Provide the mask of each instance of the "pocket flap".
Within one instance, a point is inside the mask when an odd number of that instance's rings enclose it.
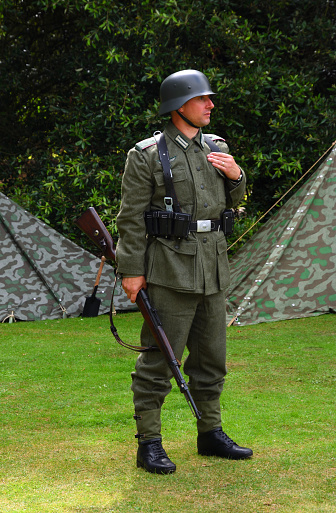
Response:
[[[175,239],[167,239],[159,238],[158,236],[157,241],[159,242],[164,246],[165,246],[173,251],[173,252],[181,254],[193,256],[196,255],[197,249],[197,241],[187,241],[183,239],[179,240]]]
[[[177,167],[172,170],[173,178],[173,182],[176,183],[184,181],[187,179],[186,170],[182,167]],[[157,185],[158,186],[162,186],[164,185],[164,181],[163,170],[162,171],[156,172],[154,174],[154,178]]]
[[[224,238],[217,241],[217,254],[219,255],[227,251],[227,242],[225,238]]]

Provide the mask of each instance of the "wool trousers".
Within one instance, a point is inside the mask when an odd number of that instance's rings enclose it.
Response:
[[[147,290],[151,303],[157,310],[160,320],[177,359],[181,361],[184,356],[183,372],[189,377],[188,387],[195,402],[201,410],[205,410],[201,421],[198,421],[198,431],[205,431],[220,426],[220,409],[219,398],[223,389],[226,372],[226,323],[225,290],[211,295],[185,293],[167,288],[149,284]],[[136,413],[160,411],[165,398],[172,388],[172,373],[160,351],[141,353],[136,362],[135,370],[132,374],[132,383],[133,399]],[[157,345],[145,321],[141,333],[141,344],[146,346],[151,345]]]

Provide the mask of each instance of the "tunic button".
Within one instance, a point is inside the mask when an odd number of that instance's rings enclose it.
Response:
[[[198,171],[200,171],[201,167],[199,166],[197,166],[196,169]]]
[[[176,250],[177,248],[177,251],[180,247],[178,244],[174,246]]]
[[[208,206],[208,204],[206,203],[204,203],[204,208],[207,208]]]
[[[198,153],[200,151],[199,148],[195,148],[194,151],[196,153]]]
[[[207,237],[203,238],[203,243],[206,243],[207,242],[207,238],[205,238]]]
[[[201,190],[204,190],[204,185],[202,185],[200,186]]]

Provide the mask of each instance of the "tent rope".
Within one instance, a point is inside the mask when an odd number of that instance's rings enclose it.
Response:
[[[61,308],[63,316],[63,320],[65,318],[67,318],[67,311],[65,307],[60,304],[59,305],[60,309]]]
[[[294,185],[290,187],[290,189],[281,196],[272,207],[269,208],[255,223],[251,226],[233,243],[228,247],[227,251],[228,251],[238,242],[252,229],[284,198],[303,178],[326,156],[330,151],[336,143],[336,141],[335,140],[332,144],[318,160],[298,179]]]
[[[5,323],[8,318],[9,323],[17,322],[16,321],[16,317],[15,319],[14,311],[12,311],[12,313],[5,317],[2,321],[2,323]]]

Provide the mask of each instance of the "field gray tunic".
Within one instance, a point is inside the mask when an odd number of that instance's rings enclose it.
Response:
[[[147,239],[143,212],[150,210],[165,210],[164,202],[165,192],[163,173],[155,142],[150,139],[137,145],[128,153],[122,185],[122,198],[121,209],[116,220],[120,236],[117,247],[118,272],[126,276],[146,276],[147,282],[180,291],[212,294],[229,286],[229,274],[226,239],[223,232],[191,233],[186,240],[167,239],[163,238]],[[201,129],[193,140],[188,139],[171,122],[164,132],[168,149],[176,194],[183,212],[192,214],[192,220],[218,219],[222,210],[237,205],[244,195],[246,182],[244,172],[242,181],[236,187],[218,170],[210,164],[205,156],[211,151],[204,141]],[[223,152],[228,153],[228,147],[222,138],[215,138],[215,142]],[[225,191],[225,185],[229,192],[231,205],[227,205]]]

